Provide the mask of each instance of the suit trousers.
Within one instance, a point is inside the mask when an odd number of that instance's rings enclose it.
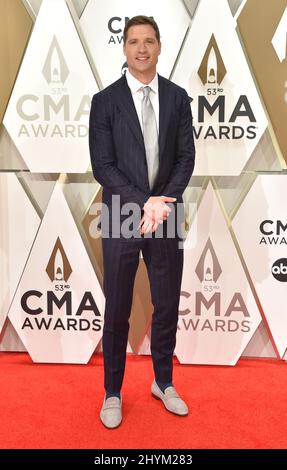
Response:
[[[106,299],[103,338],[104,368],[105,378],[104,383],[106,391],[110,393],[118,393],[121,389],[124,375],[129,327],[129,320],[132,303],[134,282],[139,262],[140,250],[142,252],[150,283],[151,297],[154,308],[151,331],[151,350],[155,379],[161,383],[172,383],[172,361],[176,340],[177,325],[183,264],[183,250],[179,246],[178,238],[114,238],[102,238],[104,267],[104,291]]]

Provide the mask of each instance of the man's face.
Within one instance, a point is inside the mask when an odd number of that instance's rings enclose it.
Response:
[[[127,34],[127,39],[124,48],[124,53],[126,57],[128,65],[130,71],[136,78],[140,78],[146,76],[152,79],[156,72],[156,66],[161,49],[161,45],[157,40],[155,31],[151,25],[145,24],[147,25],[136,25],[129,28]]]

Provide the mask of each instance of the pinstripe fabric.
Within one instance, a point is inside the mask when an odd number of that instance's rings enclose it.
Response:
[[[103,187],[103,202],[111,207],[113,195],[120,195],[122,205],[127,202],[137,203],[142,208],[150,195],[162,195],[176,197],[178,202],[182,202],[182,194],[188,183],[193,170],[195,153],[192,129],[192,119],[189,100],[186,91],[164,78],[159,76],[159,170],[152,190],[150,192],[144,142],[142,132],[130,90],[124,77],[97,94],[93,96],[90,118],[89,137],[91,162],[94,175],[96,179]],[[106,224],[111,230],[111,222]]]
[[[159,383],[172,383],[172,358],[175,347],[181,284],[183,263],[183,250],[179,249],[177,239],[152,239],[147,241],[143,251],[143,255],[148,272],[150,282],[152,301],[154,308],[151,333],[151,350],[156,381]]]
[[[130,240],[109,238],[103,238],[102,242],[103,248],[104,272],[104,292],[106,299],[103,338],[103,345],[105,376],[105,389],[110,393],[119,392],[121,388],[124,373],[127,342],[129,327],[128,319],[129,319],[132,301],[134,281],[139,261],[139,255],[142,244],[142,240]]]
[[[90,129],[89,136],[91,160],[94,176],[103,187],[103,202],[110,208],[113,196],[120,196],[120,206],[128,202],[137,203],[141,210],[151,194],[176,197],[178,202],[182,202],[182,194],[188,183],[193,170],[195,155],[192,128],[192,119],[189,100],[185,90],[159,76],[159,168],[152,192],[149,188],[148,174],[143,136],[131,94],[125,77],[122,78],[93,97],[90,118]],[[178,247],[177,235],[173,238],[123,238],[111,224],[111,210],[107,216],[106,231],[110,237],[103,239],[104,279],[104,289],[106,300],[103,345],[105,368],[105,388],[110,393],[119,392],[122,385],[125,366],[125,357],[129,327],[128,320],[130,314],[134,282],[139,260],[139,252],[142,250],[150,281],[152,300],[154,307],[151,344],[153,363],[156,379],[162,383],[172,382],[172,357],[175,345],[179,298],[183,260],[183,252]],[[126,216],[120,215],[120,221],[125,220]]]
[[[104,271],[104,292],[106,296],[106,302],[103,338],[103,349],[105,360],[105,389],[110,393],[120,392],[124,375],[126,351],[129,327],[129,320],[132,302],[134,281],[139,261],[139,254],[142,250],[150,281],[152,302],[154,307],[152,324],[151,349],[155,376],[159,383],[167,383],[172,382],[172,358],[175,344],[178,316],[178,311],[183,262],[183,250],[178,249],[178,239],[135,239],[131,240],[110,238],[112,239],[103,239]]]

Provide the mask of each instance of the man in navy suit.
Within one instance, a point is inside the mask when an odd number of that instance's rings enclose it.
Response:
[[[188,414],[188,407],[175,390],[172,380],[172,360],[175,347],[183,263],[183,251],[179,245],[178,220],[182,218],[181,206],[183,193],[193,172],[195,155],[190,100],[185,90],[157,74],[156,67],[161,49],[159,29],[154,19],[144,16],[135,16],[127,22],[124,32],[124,52],[128,66],[127,74],[93,97],[90,119],[90,154],[94,176],[103,187],[103,204],[109,209],[107,217],[102,217],[102,233],[104,268],[104,291],[106,300],[103,342],[105,385],[106,393],[100,415],[103,424],[108,428],[118,427],[122,420],[122,401],[121,390],[124,374],[130,315],[135,277],[141,251],[146,265],[150,283],[152,301],[154,308],[151,333],[151,349],[155,378],[151,390],[154,397],[161,400],[168,411],[181,416]],[[127,223],[131,207],[136,209],[131,232]],[[119,200],[120,216],[112,204]]]

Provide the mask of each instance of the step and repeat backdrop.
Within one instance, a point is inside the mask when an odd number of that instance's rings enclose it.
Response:
[[[102,288],[103,269],[101,239],[98,224],[101,208],[101,188],[91,173],[88,144],[88,122],[92,96],[124,74],[127,68],[123,51],[123,30],[127,20],[138,13],[152,16],[160,26],[162,45],[158,72],[186,89],[191,99],[197,155],[194,174],[184,194],[186,219],[185,253],[177,338],[176,355],[180,363],[235,365],[241,356],[285,358],[287,343],[287,65],[287,0],[147,0],[143,3],[135,0],[0,0],[0,59],[1,75],[0,98],[0,331],[0,351],[27,351],[34,362],[87,363],[94,351],[100,351],[105,300]],[[140,259],[136,280],[130,324],[128,351],[137,354],[150,354],[150,327],[152,310],[148,280],[144,262]]]

